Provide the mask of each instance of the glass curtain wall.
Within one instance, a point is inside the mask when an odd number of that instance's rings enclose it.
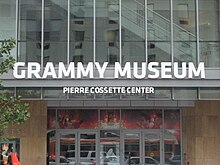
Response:
[[[122,39],[121,43],[122,49],[122,62],[124,63],[129,61],[130,62],[144,62],[146,61],[145,50],[145,41],[146,37],[145,32],[145,4],[144,0],[121,0],[121,15]]]
[[[71,62],[82,62],[86,64],[91,61],[97,61],[102,63],[106,61],[112,64],[117,61],[124,63],[128,61],[146,62],[146,51],[147,49],[148,62],[155,61],[159,62],[164,61],[171,61],[171,36],[173,36],[173,59],[177,62],[192,62],[196,63],[198,54],[200,61],[204,62],[207,67],[220,67],[219,42],[219,20],[219,9],[220,7],[219,0],[188,0],[184,1],[178,0],[174,0],[172,5],[170,0],[146,0],[137,0],[133,1],[129,0],[86,0],[43,0],[12,0],[6,1],[0,0],[0,16],[1,22],[8,22],[0,25],[0,40],[15,36],[17,34],[14,27],[16,27],[16,4],[18,4],[18,61],[31,62],[39,62],[43,59],[45,63],[49,61],[56,63],[62,61],[66,63]],[[42,17],[42,4],[44,1],[44,44],[41,43]],[[197,38],[199,38],[199,52],[197,52]],[[171,15],[173,16],[173,28],[171,28]],[[42,45],[44,50],[42,58],[41,52]],[[171,5],[174,11],[171,14]],[[145,41],[147,35],[147,45]],[[198,20],[196,20],[198,11]]]
[[[197,40],[196,31],[196,4],[195,0],[188,0],[184,1],[180,0],[173,0],[173,25],[174,33],[173,31],[174,49],[174,61],[177,62],[193,62],[195,65],[197,61],[197,57],[196,38]]]
[[[44,10],[45,14],[44,17],[44,38],[43,49],[44,47],[43,61],[44,65],[48,62],[53,62],[55,65],[61,62],[67,63],[67,25],[68,21],[67,17],[68,13],[68,0],[45,0],[45,4]]]
[[[94,9],[94,5],[93,0],[70,0],[70,29],[69,33],[70,37],[70,52],[69,61],[72,62],[81,62],[85,64],[89,62],[93,62],[93,47],[94,35],[93,33],[94,29],[93,25],[94,17],[93,11]]]
[[[42,9],[42,1],[40,0],[19,0],[19,17],[18,40],[19,47],[18,56],[18,61],[27,62],[36,62],[41,63],[41,29],[42,23],[41,25]]]
[[[6,1],[4,0],[0,0],[0,23],[1,21],[0,28],[0,45],[3,40],[11,38],[11,37],[16,38],[16,1],[14,0],[10,0]],[[0,57],[0,62],[4,60],[6,57],[5,55],[1,54]],[[14,48],[12,52],[13,57],[16,57],[16,53]]]
[[[119,0],[96,0],[96,61],[100,62],[101,63],[105,62],[109,62],[110,65],[114,65],[114,63],[119,61]]]
[[[206,66],[209,67],[220,67],[220,41],[219,43],[220,37],[220,30],[219,32],[220,26],[220,16],[220,9],[220,1],[218,0],[199,0],[199,7],[198,5],[199,11],[199,24],[200,44],[200,57],[201,61],[204,61]]]
[[[148,44],[148,62],[154,62],[171,61],[171,29],[170,25],[171,20],[170,9],[170,0],[162,0],[164,1],[156,0],[148,0],[147,9],[147,16]]]

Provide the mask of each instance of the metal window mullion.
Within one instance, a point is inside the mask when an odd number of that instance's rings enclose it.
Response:
[[[41,5],[42,9],[41,7],[42,11],[41,20],[42,18],[41,23],[42,23],[41,26],[41,68],[43,68],[43,63],[44,49],[44,8],[45,0],[42,0],[42,7]]]
[[[16,16],[15,17],[16,21],[15,34],[16,46],[15,44],[16,48],[16,51],[15,56],[17,62],[18,60],[18,30],[19,30],[18,26],[19,22],[18,23],[19,15],[19,4],[18,0],[16,0]]]
[[[170,24],[171,28],[170,26],[171,34],[170,32],[171,42],[171,47],[170,45],[171,51],[171,55],[172,69],[173,70],[174,56],[174,38],[173,40],[174,34],[173,19],[173,0],[170,0],[170,11],[171,11],[170,15],[171,17]]]
[[[196,0],[196,28],[197,36],[196,34],[197,43],[196,41],[197,49],[197,67],[200,61],[200,55],[199,57],[200,51],[199,38],[200,38],[199,35],[199,10],[198,12],[199,8],[199,4],[198,0]]]
[[[67,4],[68,2],[67,6],[68,4],[68,11],[67,20],[68,18],[67,25],[67,64],[71,63],[70,62],[70,0],[68,0]]]
[[[148,17],[147,2],[148,4],[147,0],[145,0],[145,59],[146,57],[145,62],[148,63],[148,45],[147,47],[148,43],[148,26],[147,21]]]
[[[119,55],[120,59],[119,57],[119,63],[122,64],[122,0],[119,0]]]
[[[93,0],[93,36],[94,34],[93,39],[93,61],[95,64],[96,60],[96,0]]]
[[[181,163],[183,163],[184,154],[183,153],[184,149],[183,151],[183,123],[182,125],[183,120],[182,117],[183,119],[182,110],[182,109],[179,110],[180,116],[180,134],[181,140],[180,138],[181,150]]]

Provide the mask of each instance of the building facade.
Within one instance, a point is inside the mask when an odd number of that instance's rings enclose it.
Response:
[[[4,159],[7,159],[7,149],[13,147],[14,151],[18,152],[23,165],[35,164],[56,165],[70,164],[103,165],[150,164],[217,165],[219,161],[220,107],[220,30],[220,0],[214,0],[73,0],[0,0],[0,42],[12,37],[16,38],[16,46],[11,53],[17,62],[18,67],[1,76],[3,87],[12,95],[19,95],[30,105],[31,119],[23,125],[9,128],[5,133],[10,138],[10,142],[1,142]],[[3,53],[0,57],[1,61],[7,58]]]

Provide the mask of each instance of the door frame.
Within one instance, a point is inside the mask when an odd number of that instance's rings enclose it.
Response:
[[[120,162],[121,164],[125,164],[125,147],[125,143],[124,138],[125,140],[125,134],[129,134],[133,133],[135,134],[139,134],[139,146],[140,160],[140,164],[144,164],[145,162],[145,144],[144,139],[146,134],[154,134],[158,136],[159,136],[160,144],[160,164],[164,164],[164,155],[163,153],[164,149],[163,134],[163,130],[157,129],[148,130],[144,129],[128,129],[126,130],[121,130],[121,151]]]
[[[95,143],[96,143],[95,147],[96,147],[95,149],[96,153],[99,153],[99,146],[98,142],[99,138],[98,130],[94,130],[80,129],[81,130],[73,129],[67,129],[65,130],[57,130],[57,134],[56,139],[57,143],[56,144],[56,164],[58,165],[60,164],[59,160],[60,154],[60,135],[63,134],[75,134],[75,157],[76,163],[75,161],[76,165],[78,163],[79,165],[80,161],[80,135],[83,134],[89,133],[91,134],[95,134]],[[96,162],[100,161],[99,160],[99,154],[96,154]]]

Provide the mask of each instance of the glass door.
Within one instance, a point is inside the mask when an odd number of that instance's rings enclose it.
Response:
[[[160,163],[162,159],[161,158],[161,145],[162,147],[161,143],[161,141],[162,143],[161,138],[159,133],[143,133],[144,147],[144,163],[147,164],[158,164]]]
[[[57,146],[58,150],[56,158],[54,162],[53,162],[52,161],[48,164],[53,165],[53,164],[60,165],[74,164],[81,165],[90,165],[95,164],[96,160],[97,140],[97,133],[91,132],[81,132],[73,131],[69,132],[65,131],[66,132],[62,131],[63,132],[58,133],[58,141]]]
[[[58,162],[62,165],[63,164],[67,164],[71,162],[73,164],[77,162],[77,146],[76,148],[77,140],[77,134],[75,133],[60,133],[59,140],[59,145],[58,149],[59,153],[59,157],[56,157],[56,162]],[[49,164],[52,165],[52,163]],[[55,162],[53,163],[55,164]],[[59,163],[56,163],[57,164]]]
[[[77,152],[81,154],[79,156],[80,158],[78,162],[80,165],[90,165],[95,164],[96,160],[96,134],[94,133],[80,133],[79,136],[80,140],[79,138],[79,152]]]
[[[131,131],[127,132],[123,132],[123,137],[122,141],[123,145],[123,154],[124,154],[122,159],[121,162],[126,165],[155,165],[162,164],[162,149],[162,145],[161,134],[157,131],[153,132],[143,131]]]

